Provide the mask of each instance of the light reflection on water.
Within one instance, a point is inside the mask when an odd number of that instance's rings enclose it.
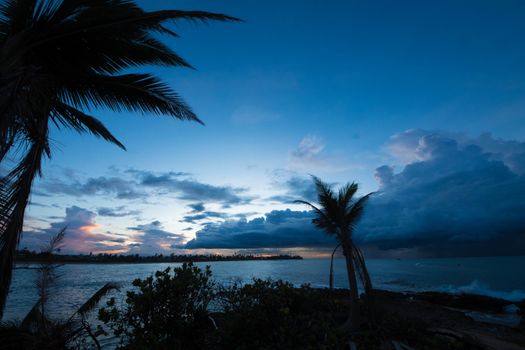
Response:
[[[525,257],[507,257],[397,260],[369,259],[367,263],[375,288],[399,291],[435,290],[454,292],[466,292],[482,294],[514,300],[525,299],[525,270],[519,267],[525,266]],[[49,307],[54,317],[67,317],[96,291],[107,282],[113,281],[121,284],[124,290],[130,288],[132,279],[148,277],[155,271],[181,264],[162,263],[160,264],[68,264],[60,267],[59,271],[62,276],[53,294]],[[296,285],[308,283],[315,287],[326,287],[328,283],[329,259],[306,259],[302,260],[218,262],[197,263],[200,268],[210,264],[215,281],[222,283],[227,283],[239,279],[247,283],[254,277],[261,278],[284,279]],[[14,275],[11,293],[8,300],[4,320],[22,318],[30,309],[37,299],[34,284],[36,271],[29,269],[16,269]],[[347,287],[345,264],[343,259],[335,259],[334,282],[336,287]],[[126,294],[121,291],[116,297]]]

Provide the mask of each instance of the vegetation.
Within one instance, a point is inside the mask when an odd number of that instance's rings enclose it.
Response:
[[[118,350],[161,349],[236,349],[240,350],[249,349],[346,349],[350,343],[358,349],[378,350],[415,349],[439,350],[444,349],[472,350],[483,349],[496,338],[489,338],[490,331],[461,314],[446,307],[450,304],[466,305],[473,301],[478,306],[476,298],[470,296],[454,301],[452,296],[446,297],[445,308],[424,300],[431,298],[434,302],[444,297],[440,294],[419,296],[380,291],[373,291],[377,299],[378,316],[374,323],[365,323],[360,331],[351,335],[338,325],[346,319],[349,302],[348,290],[313,289],[307,285],[296,287],[287,282],[256,279],[247,284],[233,283],[226,286],[214,283],[209,268],[202,270],[188,262],[179,267],[156,272],[154,276],[136,280],[123,305],[113,298],[99,312],[99,319],[104,323],[98,331],[118,338]],[[495,328],[491,326],[493,332],[501,332],[514,344],[519,344],[525,337],[517,331],[509,332],[509,328]],[[361,303],[362,316],[367,315],[367,303]],[[501,308],[504,304],[488,298],[494,304]],[[504,349],[510,343],[500,343]],[[440,321],[437,329],[436,320]]]
[[[334,235],[343,249],[343,254],[345,257],[351,296],[350,301],[349,317],[344,327],[350,331],[354,331],[360,328],[357,277],[361,278],[368,300],[371,296],[372,285],[362,252],[353,242],[353,231],[357,222],[363,213],[364,205],[372,193],[362,197],[356,201],[354,198],[359,186],[355,183],[349,183],[342,187],[337,194],[332,190],[330,185],[322,181],[314,175],[313,179],[316,187],[320,208],[306,201],[300,200],[295,202],[305,204],[312,208],[317,216],[312,222],[316,226],[322,229],[330,235]],[[333,272],[333,253],[330,271],[331,277]]]
[[[84,254],[76,255],[58,254],[54,255],[53,260],[57,262],[66,263],[158,263],[171,262],[175,263],[184,262],[238,261],[257,260],[298,260],[303,258],[301,256],[281,255],[253,255],[245,254],[223,255],[179,255],[171,254],[169,255],[157,254],[149,256],[116,254],[99,253],[101,254]],[[25,250],[19,251],[18,250],[14,260],[21,263],[32,263],[47,259],[46,253]]]
[[[320,298],[314,290],[307,286],[295,288],[288,282],[255,280],[250,284],[242,285],[235,283],[229,286],[219,286],[212,282],[209,268],[202,270],[189,263],[184,263],[181,267],[157,272],[156,274],[143,280],[137,279],[133,283],[137,290],[128,292],[125,307],[119,308],[114,298],[109,300],[106,307],[100,310],[99,319],[105,323],[104,329],[120,339],[120,349],[231,349],[234,344],[236,349],[336,349],[342,347],[344,338],[340,335],[337,325],[337,320],[332,317],[332,313],[339,309],[339,304],[330,298]]]
[[[17,163],[0,181],[0,318],[3,313],[12,275],[13,257],[22,232],[24,216],[34,178],[41,173],[42,159],[52,157],[49,135],[50,124],[97,136],[124,149],[123,145],[101,122],[85,111],[103,108],[119,112],[123,110],[166,115],[179,119],[200,122],[189,106],[169,86],[153,75],[129,73],[130,68],[145,65],[157,65],[187,67],[192,66],[159,40],[157,34],[178,35],[163,24],[169,20],[206,21],[210,20],[231,21],[237,19],[225,15],[205,12],[171,10],[146,12],[129,0],[5,0],[0,5],[0,146],[0,162],[4,161],[9,153],[17,150]]]
[[[66,320],[53,320],[48,317],[47,308],[48,302],[52,292],[51,287],[56,283],[59,276],[56,270],[60,265],[54,261],[54,253],[60,251],[62,246],[61,242],[65,233],[65,228],[51,238],[48,248],[42,252],[42,256],[48,257],[40,263],[35,283],[38,293],[38,300],[21,322],[0,323],[0,349],[33,350],[52,350],[85,348],[89,345],[93,345],[98,349],[102,349],[88,320],[89,315],[108,292],[119,288],[116,284],[110,282],[106,284],[95,293],[85,302]]]

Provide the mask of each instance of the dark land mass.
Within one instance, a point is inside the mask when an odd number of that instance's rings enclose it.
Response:
[[[435,292],[400,293],[381,290],[374,290],[373,297],[374,312],[377,316],[375,322],[354,337],[354,341],[358,349],[469,349],[500,350],[525,350],[525,299],[519,302],[514,302],[485,296],[469,294],[451,294]],[[341,289],[330,292],[337,294],[336,298],[342,301],[347,300],[347,290]],[[504,324],[499,322],[510,316],[517,320],[514,325]],[[319,290],[319,293],[331,293],[327,290]],[[487,317],[481,319],[473,315],[483,315]],[[515,311],[514,315],[508,314]],[[339,316],[344,320],[344,315]]]
[[[15,263],[24,264],[47,262],[51,260],[55,263],[170,263],[193,262],[235,261],[260,260],[301,260],[302,256],[280,255],[246,255],[242,254],[228,255],[177,255],[173,254],[169,255],[156,254],[151,256],[129,255],[119,254],[81,254],[77,255],[59,254],[53,254],[38,252],[26,250],[16,252]]]

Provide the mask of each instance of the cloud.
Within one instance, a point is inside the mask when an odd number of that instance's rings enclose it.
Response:
[[[138,210],[126,210],[126,206],[120,206],[116,208],[102,207],[97,208],[97,214],[101,216],[112,217],[117,217],[134,216],[139,215],[141,212]]]
[[[497,140],[488,135],[473,139],[442,133],[435,133],[423,130],[410,130],[393,136],[387,148],[398,158],[408,162],[397,174],[391,166],[378,167],[376,174],[381,190],[368,202],[363,219],[358,227],[357,238],[367,244],[373,245],[383,250],[408,249],[423,255],[453,255],[510,254],[525,253],[525,178],[520,171],[525,165],[525,159],[521,158],[523,142]]]
[[[240,204],[249,203],[253,198],[245,195],[248,189],[228,186],[217,186],[203,183],[191,178],[181,178],[180,173],[162,173],[158,174],[144,171],[139,174],[140,180],[140,184],[147,187],[159,189],[168,192],[176,193],[178,198],[183,200],[205,202],[216,202],[221,203],[225,206],[230,206],[236,204]]]
[[[43,190],[48,194],[63,194],[78,197],[84,196],[105,195],[109,195],[114,196],[119,199],[134,199],[146,197],[146,193],[138,190],[136,184],[132,181],[119,177],[106,177],[102,176],[95,178],[89,178],[84,182],[76,180],[72,182],[67,182],[61,179],[57,179],[45,182],[43,184],[41,188]]]
[[[133,254],[150,255],[161,252],[169,252],[173,247],[182,245],[186,239],[184,235],[170,232],[165,230],[161,222],[157,220],[150,223],[139,225],[127,228],[138,233],[133,237],[138,243],[132,244],[129,253]]]
[[[513,172],[520,175],[525,175],[525,142],[502,140],[504,139],[494,138],[490,133],[486,133],[471,141],[472,143],[482,148],[486,152],[490,152],[491,156],[491,159],[500,160]]]
[[[180,247],[188,249],[209,248],[219,249],[224,248],[275,248],[333,246],[334,240],[315,228],[311,223],[313,216],[312,212],[302,211],[294,211],[288,210],[275,210],[268,213],[264,216],[249,221],[245,219],[226,221],[222,223],[209,224],[196,233],[196,238]]]
[[[152,196],[171,194],[182,200],[201,202],[212,202],[219,203],[226,207],[239,204],[245,204],[251,202],[255,197],[246,195],[249,189],[229,186],[219,186],[203,183],[191,178],[189,173],[183,172],[164,172],[158,173],[142,170],[130,169],[123,172],[120,176],[88,178],[84,180],[76,179],[72,176],[47,181],[39,186],[39,195],[49,195],[63,194],[77,197],[86,196],[112,196],[118,199],[126,200],[135,199],[146,199]],[[102,210],[106,213],[110,212]]]
[[[27,247],[30,249],[39,250],[45,247],[51,237],[65,227],[66,231],[64,242],[65,246],[64,250],[70,252],[83,253],[109,251],[115,250],[116,247],[112,244],[116,238],[115,235],[105,234],[98,232],[102,226],[96,222],[96,214],[86,209],[74,206],[65,209],[65,217],[60,221],[51,223],[49,227],[45,229],[33,229],[32,231],[24,232],[23,238],[20,247]]]
[[[340,172],[355,168],[362,168],[362,165],[351,163],[345,156],[337,155],[335,156],[326,152],[325,151],[325,145],[319,137],[311,135],[303,138],[296,149],[292,150],[289,155],[290,166],[295,169],[311,171]]]
[[[278,189],[284,189],[285,193],[281,195],[276,195],[269,198],[267,200],[290,204],[297,200],[315,201],[317,199],[317,195],[314,183],[311,177],[298,176],[297,173],[280,169],[273,172],[273,175],[275,179],[272,185]]]
[[[197,214],[184,216],[182,220],[178,221],[180,222],[191,223],[195,223],[198,221],[207,220],[211,218],[219,218],[224,219],[229,217],[229,214],[221,212],[209,211],[204,211]]]
[[[290,153],[290,162],[294,165],[300,167],[317,166],[323,163],[323,158],[322,160],[321,154],[325,147],[320,138],[313,136],[305,136],[300,142],[297,148]]]
[[[196,203],[190,204],[188,206],[191,208],[193,213],[201,212],[205,210],[205,208],[204,203],[200,202]]]
[[[371,254],[381,256],[455,256],[525,254],[525,178],[520,171],[525,164],[521,158],[523,143],[496,139],[489,135],[470,139],[458,134],[412,130],[393,136],[387,146],[393,156],[406,162],[397,172],[394,166],[385,165],[378,168],[375,175],[381,188],[368,202],[364,214],[355,231],[355,239]],[[282,211],[273,211],[262,217],[251,220],[227,220],[221,223],[208,224],[196,234],[196,238],[188,242],[184,247],[189,249],[204,248],[255,248],[320,247],[334,244],[332,240],[311,225],[312,213],[288,210]],[[291,176],[279,179],[278,184],[287,190],[285,197],[290,199],[292,193],[314,199],[315,192],[303,192],[309,189],[307,178],[296,178]]]
[[[489,133],[485,133],[475,138],[471,138],[464,134],[439,131],[435,132],[419,129],[411,129],[404,132],[393,135],[386,147],[389,153],[404,164],[420,161],[424,161],[428,155],[428,147],[425,143],[428,137],[435,135],[448,139],[456,143],[458,147],[463,148],[470,145],[477,146],[489,155],[489,159],[502,161],[512,172],[521,175],[525,175],[525,142],[513,140],[504,140],[500,138],[495,138]]]

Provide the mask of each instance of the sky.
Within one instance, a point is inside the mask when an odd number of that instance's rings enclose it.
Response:
[[[43,175],[35,184],[20,246],[38,250],[54,232],[67,225],[65,252],[150,254],[193,253],[291,253],[311,257],[327,255],[335,242],[311,225],[312,214],[303,206],[292,203],[294,199],[316,200],[310,173],[336,186],[356,180],[360,187],[359,196],[375,191],[354,236],[370,257],[505,255],[525,254],[525,109],[525,3],[521,1],[279,1],[233,0],[167,1],[138,1],[145,9],[194,9],[225,13],[243,19],[238,23],[176,23],[170,26],[181,36],[164,40],[197,69],[143,67],[134,71],[155,73],[175,88],[193,108],[206,126],[158,116],[100,111],[95,113],[127,148],[127,152],[90,136],[53,128],[51,132],[53,157],[44,164]]]

